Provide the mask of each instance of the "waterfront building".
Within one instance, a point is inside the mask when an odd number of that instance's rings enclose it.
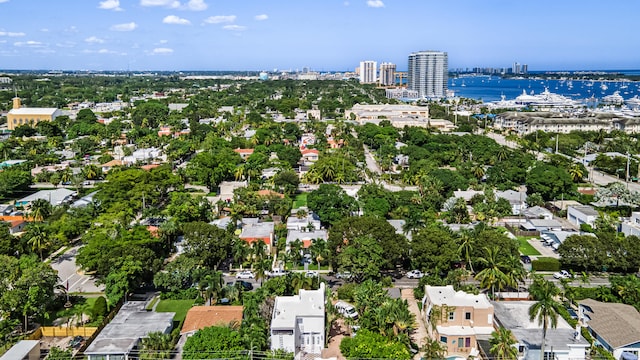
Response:
[[[442,98],[446,96],[448,79],[448,56],[446,52],[434,51],[418,51],[410,54],[408,60],[408,89],[417,91],[421,98]]]
[[[13,130],[22,125],[28,125],[35,127],[40,121],[53,121],[54,119],[62,114],[60,110],[56,108],[28,108],[22,106],[20,98],[16,97],[13,100],[13,109],[10,110],[7,115],[7,125],[9,130]]]
[[[395,84],[395,80],[396,64],[383,62],[380,66],[380,84],[383,86],[391,86]]]
[[[377,62],[373,61],[360,61],[359,75],[360,83],[377,83]]]

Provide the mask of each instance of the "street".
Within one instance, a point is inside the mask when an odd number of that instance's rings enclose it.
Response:
[[[57,271],[60,280],[59,284],[66,287],[68,286],[68,293],[99,293],[104,292],[104,285],[97,286],[93,277],[83,274],[80,269],[76,264],[75,259],[80,246],[75,246],[51,261],[51,267]]]

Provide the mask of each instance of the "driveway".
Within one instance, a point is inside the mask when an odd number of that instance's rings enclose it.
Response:
[[[414,293],[413,289],[401,289],[401,295],[402,299],[406,300],[408,304],[410,312],[415,315],[416,319],[416,328],[411,336],[414,343],[420,348],[424,346],[428,337],[427,329],[423,318],[421,315]],[[414,359],[420,359],[423,354],[419,351],[414,357]]]

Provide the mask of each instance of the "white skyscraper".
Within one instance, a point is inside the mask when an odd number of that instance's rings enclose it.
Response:
[[[408,88],[417,92],[421,98],[442,98],[446,96],[448,79],[448,57],[446,52],[434,51],[421,51],[410,54],[408,60]]]
[[[384,86],[388,86],[396,84],[395,83],[395,79],[396,65],[392,63],[388,63],[384,62],[380,64],[380,84]]]
[[[360,79],[360,83],[376,83],[377,79],[377,62],[373,61],[361,61],[360,64],[360,73],[359,71]]]

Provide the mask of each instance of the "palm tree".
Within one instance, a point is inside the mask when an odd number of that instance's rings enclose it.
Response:
[[[171,335],[160,332],[151,332],[146,337],[141,339],[142,350],[140,356],[141,359],[167,359],[171,358],[171,354],[174,347],[174,342]]]
[[[551,282],[540,277],[537,277],[530,288],[531,294],[536,302],[529,308],[530,321],[537,319],[539,325],[542,325],[543,333],[541,348],[541,360],[544,360],[546,335],[548,327],[554,328],[557,326],[559,313],[562,306],[556,299],[556,297],[560,292],[554,283]]]
[[[50,237],[48,232],[46,228],[42,225],[38,224],[33,224],[27,231],[27,235],[29,239],[27,242],[27,244],[31,245],[33,251],[38,251],[40,255],[41,261],[43,261],[43,250],[45,250],[49,247],[50,243]]]
[[[436,339],[429,337],[425,337],[425,343],[420,350],[424,355],[420,358],[433,360],[444,359],[447,349],[443,343]]]
[[[223,288],[224,280],[220,271],[214,271],[214,272],[206,276],[199,284],[203,297],[209,305],[214,305]]]
[[[516,341],[511,331],[511,330],[501,327],[496,331],[492,332],[491,337],[489,340],[491,346],[490,350],[491,354],[495,355],[498,360],[516,360],[518,353],[516,346],[515,348]]]
[[[466,262],[469,266],[470,272],[474,273],[471,259],[471,255],[474,246],[475,240],[467,229],[465,229],[460,232],[460,245],[458,249],[458,253],[465,258]]]
[[[502,161],[506,159],[508,156],[508,151],[506,147],[501,147],[498,151],[496,156],[498,161]]]
[[[583,169],[581,165],[582,164],[575,163],[569,168],[568,172],[574,182],[579,182],[583,179],[584,175]]]
[[[486,257],[477,259],[486,267],[475,276],[475,279],[480,281],[480,284],[483,288],[490,289],[493,297],[495,294],[495,289],[496,285],[500,289],[506,282],[506,276],[502,269],[504,267],[502,263],[498,261],[498,256],[500,253],[500,249],[496,247],[489,248],[485,246]]]
[[[35,222],[41,222],[47,219],[51,214],[52,210],[52,206],[47,200],[43,199],[36,199],[31,203],[29,208],[31,216]]]
[[[101,171],[96,164],[89,164],[82,169],[82,173],[87,180],[92,180],[96,178],[100,175]]]
[[[503,271],[505,275],[508,285],[514,288],[519,292],[520,287],[519,286],[520,283],[524,282],[527,274],[520,260],[516,255],[510,254],[507,258]]]
[[[472,172],[475,177],[480,181],[485,174],[485,171],[483,166],[479,164],[477,164],[472,168]]]

